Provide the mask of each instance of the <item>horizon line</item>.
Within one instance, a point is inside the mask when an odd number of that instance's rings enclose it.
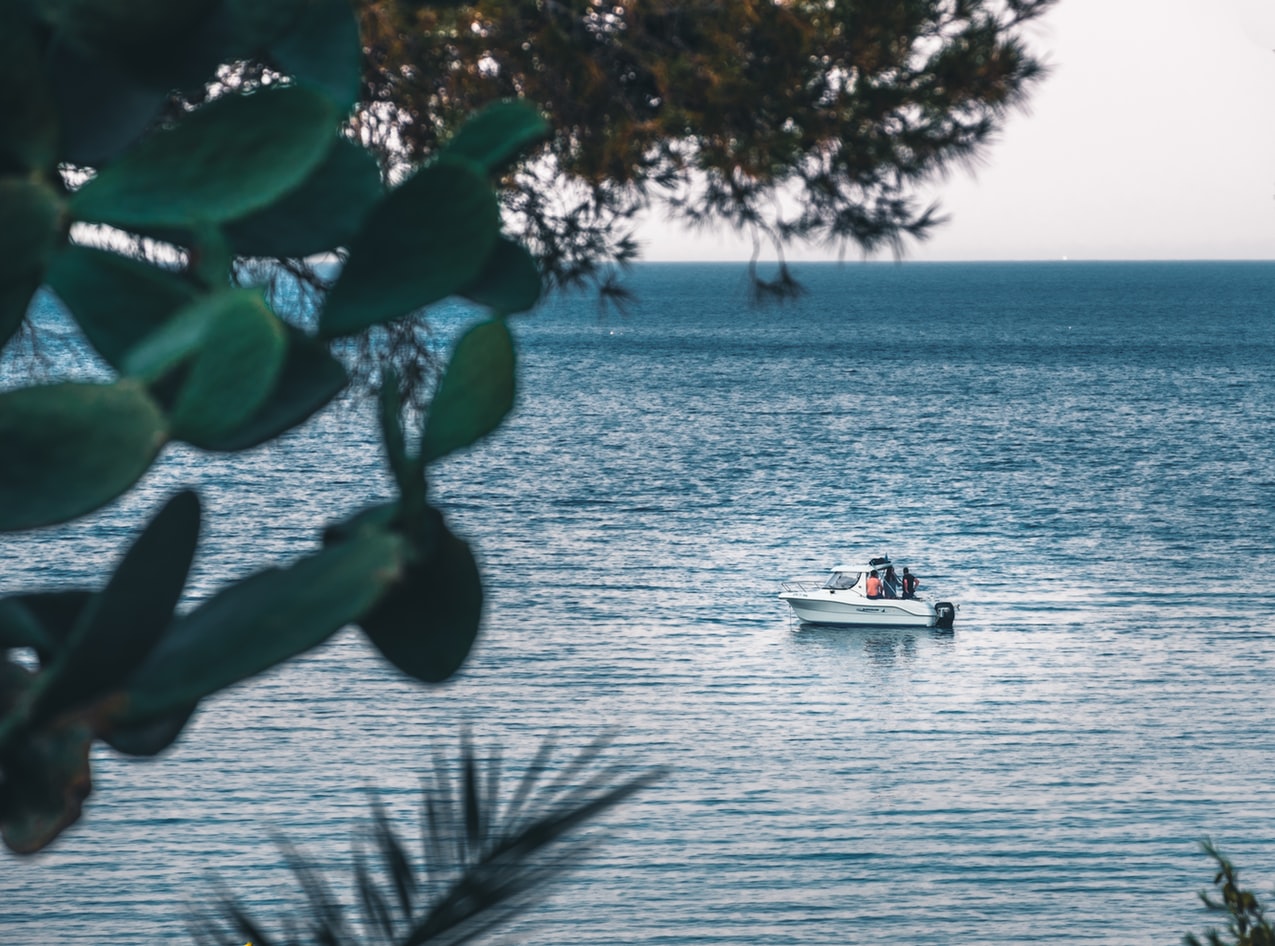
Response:
[[[781,261],[773,258],[751,261],[747,258],[735,259],[710,258],[698,259],[666,259],[641,257],[630,261],[627,265],[640,265],[646,263],[681,265],[721,264],[726,265],[747,265],[754,261],[757,266],[775,266],[782,262],[787,265],[845,265],[849,264],[898,265],[1004,264],[1087,263],[1124,264],[1135,263],[1275,263],[1275,257],[1135,257],[1121,258],[1099,257],[1062,257],[952,259],[875,258],[833,259],[801,259]]]

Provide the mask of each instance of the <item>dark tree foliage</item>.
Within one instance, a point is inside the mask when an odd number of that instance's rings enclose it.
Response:
[[[630,223],[637,210],[655,205],[688,224],[725,223],[779,249],[800,242],[869,251],[925,236],[939,220],[935,208],[918,202],[915,187],[956,162],[974,157],[1042,73],[1041,62],[1025,49],[1022,29],[1054,0],[732,0],[490,0],[460,4],[359,0],[365,52],[363,101],[354,126],[390,170],[432,155],[474,107],[500,98],[521,97],[544,109],[554,132],[538,157],[506,177],[504,200],[552,283],[569,284],[596,273],[600,263],[631,260],[636,254]]]

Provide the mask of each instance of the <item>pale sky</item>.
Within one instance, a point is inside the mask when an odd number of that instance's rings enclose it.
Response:
[[[909,243],[906,260],[1120,259],[1275,259],[1275,0],[1062,0],[1028,34],[1053,71],[1036,89],[1026,110],[1013,113],[975,171],[957,168],[933,189],[950,219],[926,244]],[[731,234],[690,233],[653,219],[641,229],[645,260],[732,260],[748,258],[752,245]],[[789,260],[836,258],[820,248],[791,247]]]

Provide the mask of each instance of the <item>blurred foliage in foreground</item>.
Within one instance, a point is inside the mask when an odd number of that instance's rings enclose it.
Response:
[[[1218,891],[1216,898],[1207,891],[1201,891],[1200,896],[1208,911],[1226,916],[1227,923],[1224,930],[1210,928],[1202,939],[1193,934],[1187,934],[1184,938],[1185,946],[1275,946],[1275,928],[1266,917],[1265,907],[1254,892],[1244,889],[1239,885],[1238,870],[1208,841],[1202,844],[1203,849],[1218,865],[1213,882]]]
[[[310,944],[404,946],[420,944],[456,944],[474,939],[523,909],[545,885],[575,865],[599,841],[599,835],[579,837],[580,829],[660,776],[658,769],[632,776],[620,766],[599,761],[606,742],[601,739],[564,764],[551,766],[552,746],[546,743],[510,793],[502,793],[500,764],[496,758],[481,765],[467,744],[462,751],[458,776],[453,777],[439,761],[423,799],[420,853],[418,857],[398,838],[383,807],[374,803],[372,826],[355,852],[354,895],[341,898],[314,863],[293,848],[284,846],[305,901],[290,917],[255,918],[231,896],[225,896],[192,921],[196,941],[203,946],[249,941],[259,946],[306,946]],[[358,902],[362,924],[350,921],[348,903]]]
[[[323,642],[344,625],[356,624],[390,661],[421,682],[444,681],[462,665],[479,630],[484,591],[472,553],[428,500],[426,468],[495,430],[514,403],[516,351],[505,317],[535,304],[541,283],[528,252],[504,236],[492,180],[548,129],[534,108],[499,102],[472,117],[433,158],[384,188],[375,158],[341,132],[358,98],[361,51],[357,21],[346,0],[119,2],[112,0],[0,0],[0,347],[21,329],[30,300],[42,287],[56,294],[113,375],[109,380],[29,384],[0,393],[0,531],[30,530],[93,513],[132,488],[170,442],[215,452],[244,450],[277,438],[327,405],[346,385],[346,371],[328,351],[329,342],[398,320],[446,296],[464,295],[492,312],[459,339],[420,429],[404,430],[397,380],[388,373],[381,386],[380,423],[386,458],[398,488],[395,500],[325,528],[322,550],[231,584],[187,612],[177,611],[206,512],[194,491],[180,491],[153,514],[98,587],[23,590],[0,597],[0,831],[14,852],[38,851],[77,818],[90,786],[89,749],[95,739],[131,755],[154,756],[174,741],[204,698]],[[237,260],[287,258],[340,250],[346,261],[309,332],[282,321],[258,288],[234,278]],[[229,64],[249,60],[269,67],[255,90],[199,96]]]

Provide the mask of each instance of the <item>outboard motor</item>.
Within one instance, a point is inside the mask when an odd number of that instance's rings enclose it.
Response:
[[[934,627],[942,629],[952,629],[954,622],[956,608],[951,602],[938,602],[934,605],[937,617]]]

